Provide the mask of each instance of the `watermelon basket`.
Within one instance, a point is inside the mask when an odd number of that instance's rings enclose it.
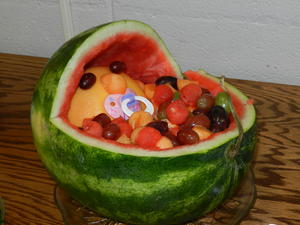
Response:
[[[150,26],[138,21],[122,20],[101,25],[82,32],[68,41],[55,52],[44,69],[33,94],[31,113],[31,123],[35,145],[43,163],[58,185],[55,193],[56,201],[67,223],[74,225],[68,218],[73,218],[79,212],[70,202],[76,202],[101,216],[106,217],[105,221],[117,221],[128,224],[150,225],[182,224],[196,220],[212,212],[224,212],[219,207],[235,195],[239,185],[242,183],[242,196],[237,201],[241,203],[233,210],[230,223],[233,224],[242,219],[254,202],[255,192],[253,177],[250,171],[256,140],[256,114],[253,102],[234,86],[202,70],[196,71],[189,70],[183,73],[160,37]],[[189,82],[190,86],[199,88],[196,96],[204,90],[215,96],[223,91],[228,97],[228,104],[231,118],[221,132],[201,126],[200,131],[210,135],[200,141],[189,144],[173,145],[171,140],[152,127],[143,128],[144,124],[134,130],[130,138],[121,140],[104,138],[105,126],[101,127],[94,119],[103,112],[109,112],[104,103],[109,98],[117,98],[115,92],[121,90],[112,87],[110,78],[121,80],[142,99],[146,99],[146,85],[155,85],[158,80],[166,75],[176,81]],[[180,92],[182,99],[175,99],[171,86],[158,84],[170,90],[172,100],[165,113],[174,113],[168,119],[179,128],[184,122],[175,107],[183,110],[186,120],[191,117],[192,111],[188,111],[191,96],[195,96],[194,91]],[[85,131],[84,121],[87,117],[89,123],[97,124],[97,132],[103,132],[98,138]],[[126,66],[126,75],[114,74],[111,68],[112,62],[123,62]],[[86,74],[93,77],[93,86],[88,91],[82,90],[81,81]],[[156,95],[158,101],[168,92],[163,91]],[[192,130],[198,138],[203,134]],[[160,145],[151,145],[154,138]],[[145,113],[142,107],[136,113]],[[138,139],[139,133],[143,133],[143,139]],[[117,105],[110,102],[109,108]],[[141,92],[141,87],[145,88],[145,93]],[[149,111],[155,112],[155,106]],[[108,90],[115,94],[108,95]],[[151,135],[145,132],[152,131]]]

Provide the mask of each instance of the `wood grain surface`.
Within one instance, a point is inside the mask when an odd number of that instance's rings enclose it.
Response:
[[[0,196],[4,198],[6,207],[5,224],[11,225],[38,224],[63,224],[60,213],[56,207],[53,196],[54,183],[43,166],[35,149],[32,138],[29,118],[31,98],[35,84],[47,60],[43,58],[4,54],[0,54],[0,192]],[[253,209],[241,224],[246,225],[270,224],[285,225],[295,225],[300,224],[300,87],[296,86],[230,79],[230,83],[236,86],[254,100],[257,111],[258,131],[258,142],[253,166],[256,179],[257,199]]]

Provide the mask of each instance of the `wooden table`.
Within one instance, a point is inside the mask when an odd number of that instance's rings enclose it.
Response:
[[[0,191],[0,195],[5,199],[6,207],[6,224],[12,225],[21,224],[62,224],[61,216],[54,202],[53,195],[54,183],[43,166],[33,144],[29,118],[31,98],[35,84],[47,60],[43,58],[5,54],[0,54]],[[285,224],[292,225],[300,224],[300,86],[295,86],[233,79],[229,81],[238,87],[250,97],[254,99],[258,115],[257,119],[259,128],[258,141],[254,165],[254,170],[256,177],[257,199],[254,207],[241,225],[276,224]]]

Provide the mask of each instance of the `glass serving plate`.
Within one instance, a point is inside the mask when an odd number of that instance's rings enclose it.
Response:
[[[184,224],[187,225],[234,225],[239,224],[248,213],[253,206],[255,202],[256,196],[256,192],[254,176],[252,170],[249,170],[236,193],[233,197],[227,200],[213,211],[210,213],[193,221]],[[70,225],[126,225],[123,223],[106,218],[83,206],[77,201],[73,199],[62,189],[56,185],[54,193],[55,201],[62,215],[65,224]]]

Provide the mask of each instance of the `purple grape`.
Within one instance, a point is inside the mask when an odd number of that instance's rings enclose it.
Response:
[[[91,88],[94,84],[96,80],[96,76],[92,73],[85,73],[81,78],[79,83],[79,87],[82,89],[87,89]]]

